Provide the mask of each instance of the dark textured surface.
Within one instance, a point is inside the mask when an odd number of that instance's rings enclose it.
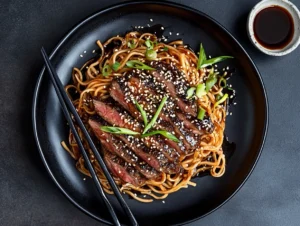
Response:
[[[92,13],[119,1],[112,0],[108,1],[91,0],[87,1],[71,0],[73,1],[44,0],[16,1],[2,1],[0,5],[0,45],[1,59],[0,102],[1,106],[0,131],[0,225],[101,225],[75,208],[60,192],[48,175],[40,159],[33,139],[31,121],[31,104],[33,91],[36,79],[42,66],[42,61],[39,50],[42,45],[51,50],[57,43],[72,27]],[[275,225],[299,225],[300,219],[299,211],[300,205],[300,181],[299,177],[300,163],[300,138],[300,121],[298,117],[300,110],[300,93],[298,89],[300,65],[299,67],[300,48],[288,56],[277,58],[266,56],[256,50],[250,43],[246,35],[246,22],[247,14],[257,1],[253,0],[232,0],[222,1],[218,0],[186,1],[177,1],[207,13],[229,29],[247,50],[257,65],[263,77],[269,98],[270,116],[269,130],[265,147],[260,160],[252,175],[237,195],[221,208],[212,214],[190,225]],[[300,8],[300,1],[293,1]]]

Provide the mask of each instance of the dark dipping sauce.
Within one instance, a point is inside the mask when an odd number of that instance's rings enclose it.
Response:
[[[294,23],[291,15],[285,8],[278,6],[271,6],[260,11],[256,16],[254,20],[254,33],[255,37],[259,44],[268,49],[272,49],[274,50],[278,49],[282,49],[288,45],[291,41],[293,37],[294,33]]]

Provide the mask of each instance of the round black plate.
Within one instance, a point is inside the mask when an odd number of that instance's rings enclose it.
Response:
[[[236,58],[225,63],[231,67],[235,67],[237,71],[231,80],[232,85],[237,89],[237,105],[232,108],[233,115],[228,117],[226,125],[226,133],[230,140],[236,143],[237,149],[228,163],[225,175],[221,178],[205,177],[193,179],[197,184],[196,188],[190,187],[169,196],[164,203],[157,201],[147,204],[125,197],[130,207],[141,225],[165,225],[186,223],[209,214],[232,197],[245,181],[253,169],[260,154],[265,139],[268,120],[268,111],[266,93],[259,72],[248,55],[238,42],[218,23],[203,13],[187,7],[170,3],[141,1],[121,4],[107,9],[93,15],[78,25],[60,42],[51,55],[51,59],[63,83],[67,84],[70,80],[72,67],[79,67],[87,60],[94,56],[93,50],[98,49],[95,43],[98,38],[103,41],[114,35],[123,34],[134,26],[144,26],[158,24],[163,24],[166,29],[165,35],[171,40],[181,38],[197,52],[202,41],[208,55],[231,55]],[[46,167],[56,184],[61,190],[76,206],[93,217],[103,222],[110,223],[110,217],[96,191],[91,179],[83,180],[84,176],[76,170],[75,162],[61,146],[60,141],[67,141],[68,127],[63,115],[55,92],[47,75],[43,69],[38,80],[34,97],[33,110],[33,123],[36,140],[41,156]],[[122,212],[114,196],[110,195],[109,198],[115,207],[122,221],[126,223]]]

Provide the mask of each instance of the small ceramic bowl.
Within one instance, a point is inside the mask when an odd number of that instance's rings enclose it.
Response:
[[[248,28],[248,35],[253,44],[261,51],[266,54],[273,56],[282,56],[287,54],[291,52],[297,48],[300,42],[300,13],[296,6],[292,3],[287,0],[263,0],[257,4],[252,10],[249,15],[247,24]],[[294,23],[294,34],[292,39],[289,44],[282,49],[268,49],[263,46],[258,42],[257,41],[254,35],[254,27],[253,29],[254,20],[256,16],[260,11],[264,9],[273,6],[279,6],[286,9],[291,15],[293,19]]]

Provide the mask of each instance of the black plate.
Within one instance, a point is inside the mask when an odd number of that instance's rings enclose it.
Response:
[[[233,55],[236,59],[225,62],[238,70],[235,76],[230,80],[237,91],[237,105],[232,108],[233,115],[228,117],[226,125],[226,133],[231,141],[236,143],[237,149],[228,164],[225,175],[221,178],[205,177],[193,179],[197,184],[197,188],[189,187],[169,196],[164,204],[160,201],[156,201],[150,204],[144,204],[125,197],[128,203],[141,225],[166,225],[187,223],[210,213],[231,198],[246,180],[253,169],[261,152],[266,134],[268,119],[268,111],[266,93],[259,72],[246,52],[230,33],[214,20],[203,13],[187,7],[171,3],[153,2],[137,2],[125,3],[111,7],[93,15],[78,25],[60,42],[51,55],[52,60],[63,83],[68,84],[73,66],[79,67],[88,59],[95,55],[91,52],[97,48],[95,42],[98,38],[103,41],[112,36],[123,34],[134,26],[145,26],[158,23],[162,24],[167,28],[165,33],[169,40],[181,38],[195,50],[198,50],[200,41],[204,44],[207,54],[212,56],[221,55]],[[110,218],[102,202],[98,196],[91,179],[83,180],[84,176],[76,170],[74,160],[63,149],[59,143],[63,140],[67,140],[68,129],[53,88],[43,69],[38,80],[34,97],[33,112],[33,123],[36,140],[43,162],[56,184],[67,197],[78,207],[91,216],[103,222],[110,223]],[[108,196],[124,222],[124,217],[114,196]],[[81,53],[85,57],[80,57]]]

